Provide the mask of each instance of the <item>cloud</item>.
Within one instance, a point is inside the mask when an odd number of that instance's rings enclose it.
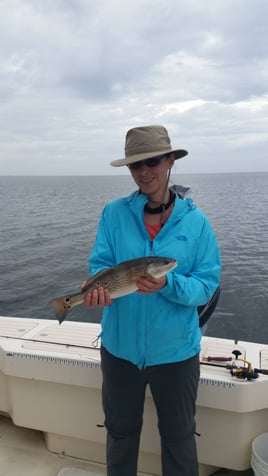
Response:
[[[181,161],[180,167],[187,172],[267,170],[268,73],[267,36],[266,22],[268,7],[266,0],[255,0],[254,4],[248,0],[208,0],[198,3],[194,0],[140,0],[125,2],[121,0],[48,0],[41,2],[30,0],[1,0],[0,5],[0,39],[2,47],[0,54],[0,174],[93,174],[126,173],[125,169],[110,169],[110,159],[123,157],[124,137],[127,129],[135,125],[162,123],[168,127],[173,143],[190,151],[189,160]]]

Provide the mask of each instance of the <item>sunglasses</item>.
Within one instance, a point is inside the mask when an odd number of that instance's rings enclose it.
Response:
[[[128,168],[131,170],[136,170],[140,169],[144,165],[147,167],[152,168],[158,166],[160,163],[161,162],[167,158],[168,158],[169,154],[167,154],[160,156],[151,158],[144,160],[132,163],[133,164],[128,164]]]

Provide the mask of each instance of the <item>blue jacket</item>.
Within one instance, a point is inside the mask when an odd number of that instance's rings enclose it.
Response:
[[[163,227],[152,242],[144,225],[143,210],[147,198],[143,195],[135,192],[127,197],[118,199],[106,205],[102,213],[95,241],[89,260],[90,273],[94,274],[104,268],[114,266],[125,260],[151,255],[175,258],[179,265],[167,275],[167,284],[159,291],[149,295],[133,294],[115,299],[111,305],[104,308],[101,337],[104,347],[113,355],[130,361],[139,367],[182,361],[192,357],[199,352],[201,335],[197,310],[198,306],[206,303],[219,285],[221,264],[217,242],[211,226],[207,218],[193,203],[191,199],[184,200],[176,198],[172,213]]]

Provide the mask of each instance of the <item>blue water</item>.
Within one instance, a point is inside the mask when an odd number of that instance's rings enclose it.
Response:
[[[127,194],[136,188],[129,176],[106,177],[0,177],[0,277],[0,315],[23,317],[54,319],[53,311],[46,304],[53,297],[80,289],[81,282],[88,277],[87,261],[93,242],[99,217],[104,204],[112,199]],[[172,182],[191,186],[193,199],[208,215],[218,238],[223,262],[223,269],[220,301],[209,325],[207,335],[268,343],[268,173],[249,174],[213,174],[185,175],[174,177]],[[100,311],[79,306],[68,315],[69,320],[99,322]]]

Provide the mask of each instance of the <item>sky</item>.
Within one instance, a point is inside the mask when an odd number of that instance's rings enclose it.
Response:
[[[187,157],[176,162],[176,173],[268,172],[268,0],[45,0],[0,0],[0,175],[100,175],[129,173],[126,167],[115,168],[110,166],[110,161],[124,157],[125,132],[131,127],[161,123],[168,129],[173,148],[185,148],[190,152]]]

